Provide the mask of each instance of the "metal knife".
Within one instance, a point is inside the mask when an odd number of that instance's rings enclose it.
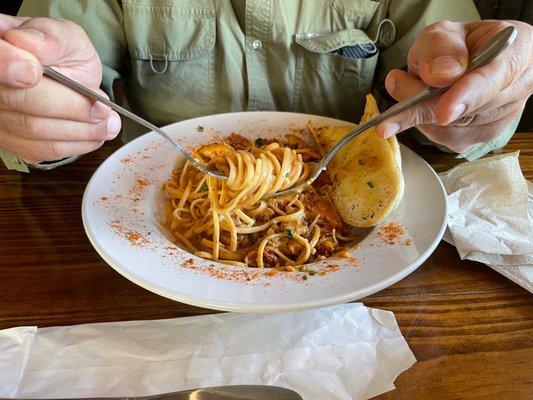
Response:
[[[303,398],[295,391],[281,387],[262,385],[236,385],[232,386],[224,386],[204,388],[200,388],[183,391],[148,396],[136,397],[114,397],[88,398],[68,399],[71,400],[303,400]],[[54,399],[57,400],[67,400],[65,399]]]

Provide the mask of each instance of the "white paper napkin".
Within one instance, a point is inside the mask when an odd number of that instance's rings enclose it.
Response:
[[[9,351],[8,357],[0,362],[0,397],[25,397],[138,396],[183,390],[197,387],[242,384],[265,384],[283,386],[298,391],[306,400],[321,399],[366,399],[393,389],[394,379],[416,361],[401,333],[392,312],[368,308],[360,304],[346,304],[319,310],[277,314],[221,314],[174,319],[93,324],[39,329],[24,327],[0,331],[0,352]]]
[[[462,164],[440,175],[448,195],[449,224],[444,239],[450,243],[455,245],[461,258],[482,262],[509,278],[529,291],[533,293],[533,186],[522,175],[517,152],[482,159]]]

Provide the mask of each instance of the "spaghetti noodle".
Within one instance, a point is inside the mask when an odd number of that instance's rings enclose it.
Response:
[[[300,194],[264,200],[265,195],[286,189],[304,182],[311,173],[310,161],[317,161],[321,156],[319,152],[295,135],[287,135],[287,145],[282,145],[278,141],[257,139],[254,143],[236,134],[231,134],[225,141],[198,147],[194,155],[210,166],[229,175],[227,180],[218,180],[195,169],[188,161],[180,168],[173,170],[171,177],[163,186],[166,196],[166,225],[177,243],[195,255],[208,259],[238,266],[282,268],[292,270],[307,263],[330,256],[344,249],[349,238],[344,232],[347,228],[331,203],[327,194],[328,178],[324,175],[313,185]]]

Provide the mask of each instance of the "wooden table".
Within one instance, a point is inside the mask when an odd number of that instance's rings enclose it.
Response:
[[[396,315],[399,325],[418,361],[395,381],[397,389],[378,398],[387,399],[533,399],[533,295],[482,264],[460,260],[454,247],[442,242],[431,257],[411,275],[394,285],[363,300],[366,305],[393,311]],[[211,311],[175,302],[153,294],[133,284],[108,267],[91,246],[83,230],[80,210],[82,195],[87,182],[97,166],[118,147],[120,143],[112,143],[70,165],[48,172],[35,171],[29,174],[0,171],[0,328],[28,325],[47,326],[123,320],[168,318],[211,313]],[[526,178],[533,179],[533,134],[517,134],[504,151],[521,150],[520,160]],[[452,155],[442,153],[431,147],[422,147],[407,136],[401,140],[424,157],[438,171],[445,171],[458,162]]]

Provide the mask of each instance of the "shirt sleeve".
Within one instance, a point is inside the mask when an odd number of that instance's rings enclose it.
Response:
[[[457,156],[457,158],[466,158],[469,162],[477,159],[492,151],[497,150],[505,146],[509,141],[516,131],[520,121],[521,116],[515,119],[511,124],[507,126],[501,134],[496,138],[490,141],[476,144],[471,147]]]
[[[114,100],[113,87],[114,81],[120,78],[124,70],[127,57],[127,46],[123,26],[123,16],[120,1],[115,0],[24,0],[17,14],[21,16],[58,18],[70,20],[83,27],[101,59],[103,72],[101,88]],[[4,163],[7,169],[23,172],[30,172],[26,163],[7,150],[0,148],[0,158]],[[51,169],[75,160],[79,156],[74,156],[54,163],[40,164],[34,166],[40,169]]]

